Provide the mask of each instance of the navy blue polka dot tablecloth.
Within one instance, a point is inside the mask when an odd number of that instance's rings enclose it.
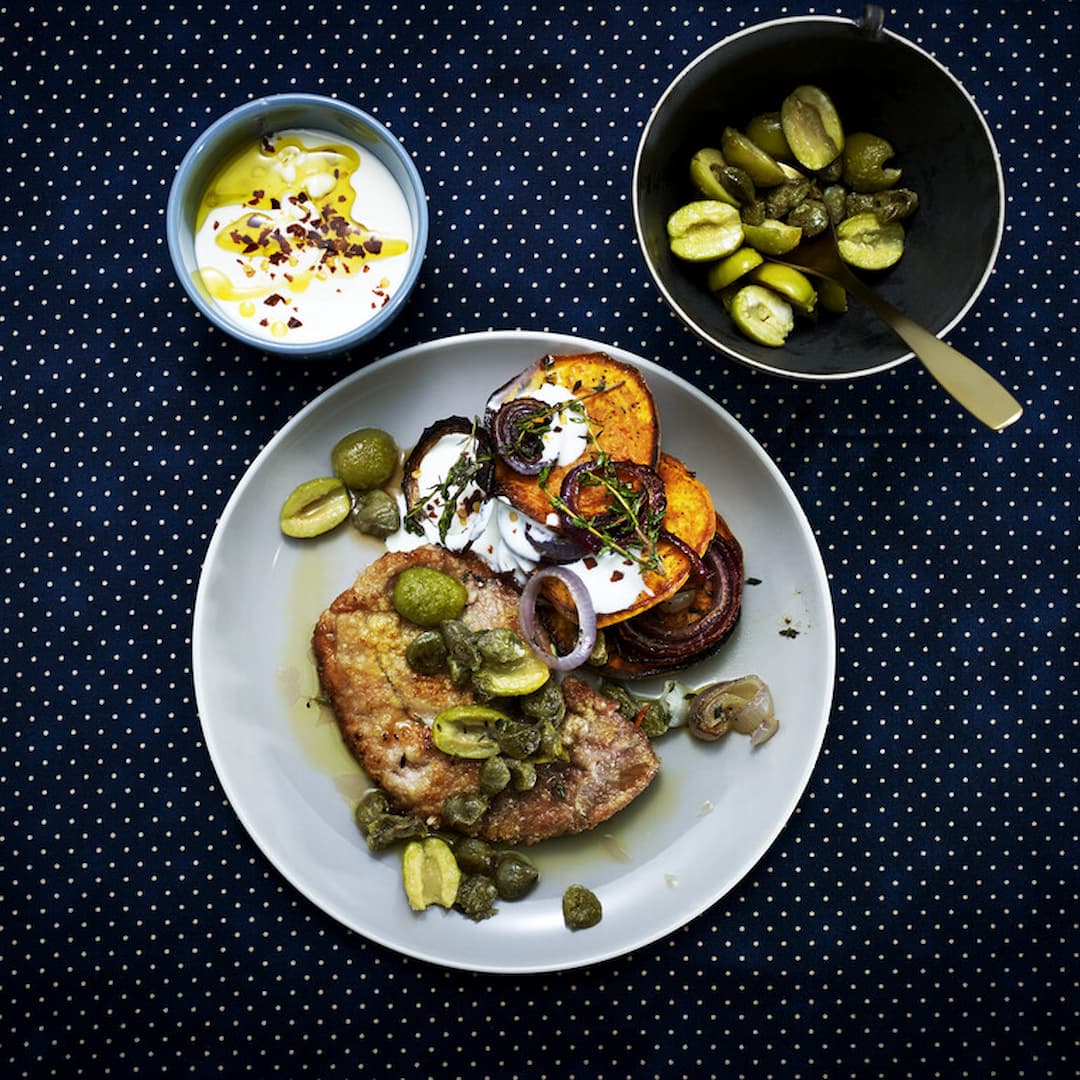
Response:
[[[789,381],[750,370],[704,346],[668,309],[639,256],[629,195],[641,127],[669,80],[703,49],[740,28],[788,14],[858,15],[844,7],[753,4],[489,2],[81,3],[0,6],[3,208],[0,253],[0,407],[5,431],[0,776],[0,1066],[6,1076],[1063,1077],[1077,1075],[1076,326],[1077,322],[1076,8],[1064,3],[897,4],[886,23],[946,64],[981,108],[1001,154],[1007,212],[1000,254],[985,291],[949,339],[1016,391],[1025,413],[1002,434],[983,429],[911,363],[857,381]],[[304,404],[379,357],[432,340],[495,328],[564,332],[621,347],[663,365],[720,403],[756,438],[796,493],[816,534],[835,604],[838,678],[825,742],[800,804],[774,844],[735,888],[680,928],[623,955],[567,971],[500,977],[409,958],[339,924],[285,881],[236,817],[207,752],[193,690],[192,621],[201,569],[219,515],[258,452]],[[401,138],[427,186],[432,236],[419,285],[403,315],[378,340],[318,365],[277,361],[218,332],[189,302],[169,263],[163,216],[174,171],[196,135],[226,110],[254,97],[287,90],[329,94],[366,108]]]

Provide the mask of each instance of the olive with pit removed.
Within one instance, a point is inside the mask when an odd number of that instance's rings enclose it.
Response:
[[[856,132],[847,137],[843,152],[842,181],[857,193],[872,193],[894,187],[902,176],[901,169],[884,166],[895,155],[892,145],[884,138],[865,132]]]
[[[321,535],[335,528],[348,518],[351,510],[351,499],[344,483],[337,477],[320,477],[305,482],[297,486],[284,501],[279,514],[279,523],[282,533],[293,538],[309,538]]]
[[[796,160],[805,167],[815,172],[824,169],[837,159],[844,149],[845,140],[843,127],[831,97],[821,88],[811,85],[803,85],[795,88],[784,100],[780,110],[783,133]]]

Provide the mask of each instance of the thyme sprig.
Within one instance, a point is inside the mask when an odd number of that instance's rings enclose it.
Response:
[[[607,454],[600,452],[594,460],[594,466],[585,475],[581,486],[602,487],[606,490],[607,506],[602,516],[587,517],[571,505],[558,493],[548,490],[547,484],[550,477],[550,468],[543,470],[538,479],[540,486],[554,507],[572,527],[582,530],[600,541],[600,550],[619,555],[647,570],[663,573],[663,562],[658,549],[663,514],[651,506],[647,491],[621,479],[616,465]],[[636,540],[637,544],[627,542],[622,536]]]
[[[452,464],[438,485],[422,496],[405,514],[404,523],[406,530],[416,535],[424,535],[424,530],[420,520],[428,514],[430,504],[437,499],[442,499],[442,509],[439,516],[438,527],[440,542],[445,545],[447,536],[454,519],[460,512],[460,504],[466,492],[490,462],[490,456],[484,449],[484,443],[476,437],[477,421],[474,417],[469,438],[474,448],[472,454],[466,448]],[[487,493],[481,492],[481,498]]]

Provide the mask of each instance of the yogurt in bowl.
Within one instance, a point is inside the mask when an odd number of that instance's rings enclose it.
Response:
[[[217,326],[239,340],[271,353],[307,358],[343,352],[379,334],[402,308],[418,277],[427,237],[428,215],[424,190],[412,160],[388,131],[366,114],[344,103],[312,95],[290,94],[252,101],[215,122],[189,150],[174,180],[167,215],[168,246],[180,281],[195,305]]]

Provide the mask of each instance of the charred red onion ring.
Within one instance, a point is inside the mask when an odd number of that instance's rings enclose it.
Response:
[[[549,408],[544,402],[532,397],[524,396],[507,400],[493,413],[489,413],[487,426],[497,452],[504,462],[515,471],[524,475],[538,475],[545,466],[553,463],[554,457],[544,455],[544,441],[540,434],[528,431],[525,425],[534,416],[546,412]]]
[[[597,638],[597,622],[592,600],[584,584],[577,575],[561,566],[542,566],[532,574],[523,591],[520,606],[520,620],[525,639],[536,654],[553,670],[568,671],[583,665],[593,652]],[[537,606],[543,581],[551,577],[561,582],[569,592],[577,611],[578,636],[573,650],[560,656],[537,642],[536,635],[539,625]]]
[[[657,472],[648,466],[628,461],[613,461],[603,464],[593,459],[576,464],[565,474],[559,495],[570,511],[560,511],[561,525],[565,532],[591,551],[598,551],[604,543],[600,537],[574,523],[571,514],[587,519],[597,532],[606,534],[620,544],[634,537],[636,523],[617,510],[604,510],[594,514],[585,514],[580,505],[583,486],[599,487],[603,481],[590,481],[591,476],[610,466],[620,483],[636,483],[646,496],[646,511],[639,517],[662,518],[666,508],[666,489],[663,481]]]

